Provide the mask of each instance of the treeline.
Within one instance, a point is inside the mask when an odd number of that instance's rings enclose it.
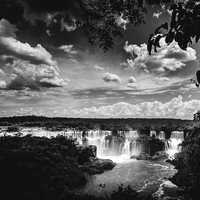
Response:
[[[61,118],[63,117],[56,118],[52,118],[40,116],[15,116],[13,117],[6,117],[0,118],[0,126],[9,126],[16,125],[30,127],[44,127],[51,128],[55,127],[59,128],[72,128],[84,130],[85,129],[90,129],[113,130],[115,129],[120,130],[126,130],[143,128],[145,127],[153,129],[160,129],[163,127],[167,127],[175,130],[178,129],[183,130],[183,129],[192,127],[192,121],[190,120],[172,119],[163,119],[155,118],[151,119],[133,118],[110,118],[106,119],[88,118]]]

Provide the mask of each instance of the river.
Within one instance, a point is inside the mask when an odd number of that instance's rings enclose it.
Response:
[[[97,146],[97,158],[109,159],[113,160],[117,164],[111,171],[107,171],[102,174],[90,176],[87,185],[83,188],[82,188],[77,192],[84,193],[98,196],[103,195],[109,195],[112,191],[116,190],[121,185],[126,186],[130,186],[134,189],[138,191],[145,190],[149,191],[153,193],[157,191],[161,183],[168,178],[174,175],[176,171],[173,166],[163,161],[155,162],[146,161],[142,160],[130,159],[130,155],[137,155],[142,151],[142,146],[137,144],[137,139],[139,136],[137,132],[133,130],[126,132],[122,146],[120,140],[115,138],[109,141],[110,132],[108,131],[90,130],[85,136],[85,141],[82,137],[82,132],[78,131],[71,130],[63,131],[48,131],[42,128],[24,128],[20,131],[24,134],[31,134],[37,136],[41,136],[50,137],[58,135],[58,134],[63,135],[70,137],[76,138],[79,143],[83,145],[93,145]],[[173,132],[170,139],[166,141],[166,151],[171,159],[180,150],[179,145],[183,140],[183,132]],[[162,132],[158,137],[161,139],[164,139]]]

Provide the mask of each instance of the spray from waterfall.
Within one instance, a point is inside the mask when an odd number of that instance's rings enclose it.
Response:
[[[171,135],[170,139],[165,141],[165,148],[166,152],[169,156],[170,159],[174,159],[176,154],[181,151],[181,143],[183,142],[184,138],[184,133],[179,131],[173,131]]]
[[[87,132],[87,137],[88,145],[95,145],[97,148],[97,157],[105,159],[111,159],[116,162],[123,162],[127,160],[129,160],[132,155],[137,155],[140,153],[140,149],[138,144],[137,143],[138,135],[137,131],[133,130],[126,131],[118,131],[118,135],[116,136],[112,135],[112,131],[92,130]]]

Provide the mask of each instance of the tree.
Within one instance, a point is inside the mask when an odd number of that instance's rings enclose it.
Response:
[[[171,17],[171,21],[169,25],[170,28],[166,34],[162,34],[162,37],[160,37],[161,32],[154,32],[154,34],[150,35],[148,43],[148,46],[152,47],[154,44],[154,46],[158,46],[159,40],[163,37],[165,37],[165,41],[168,45],[174,41],[174,40],[177,42],[181,49],[186,50],[188,45],[193,43],[191,42],[193,41],[198,42],[200,38],[200,1],[198,0],[191,0],[187,1],[184,1],[173,4],[169,7],[172,13]],[[149,54],[151,54],[151,48],[149,48]]]
[[[115,38],[117,37],[121,37],[126,26],[129,23],[136,25],[144,22],[144,15],[146,11],[143,0],[62,0],[56,1],[42,0],[21,0],[17,1],[7,0],[1,0],[0,5],[0,19],[4,18],[16,25],[19,30],[25,30],[29,29],[37,34],[53,36],[58,36],[62,32],[64,35],[71,27],[70,31],[78,29],[83,31],[91,44],[107,50],[113,47]],[[11,16],[10,13],[14,13]]]
[[[200,121],[200,111],[196,111],[198,112],[194,114],[193,120],[196,121]]]

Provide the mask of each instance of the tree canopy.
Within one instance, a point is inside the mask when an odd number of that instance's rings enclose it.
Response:
[[[168,44],[175,40],[177,42],[181,49],[186,50],[188,45],[193,43],[193,41],[198,42],[200,38],[200,1],[191,0],[175,3],[170,6],[171,13],[171,21],[169,25],[169,27],[168,32],[164,34],[160,32],[160,29],[149,36],[148,45],[148,50],[150,55],[151,53],[153,45],[155,50],[156,52],[156,47],[160,47],[159,44],[159,40],[163,37],[165,37],[165,42]]]

